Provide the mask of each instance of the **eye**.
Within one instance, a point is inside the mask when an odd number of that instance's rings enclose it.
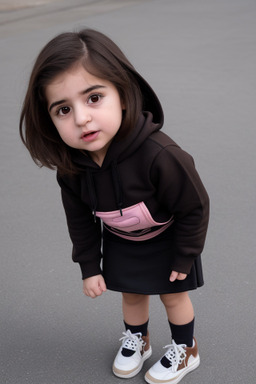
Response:
[[[101,100],[102,96],[101,94],[95,94],[91,95],[88,99],[88,104],[93,104],[97,103]]]
[[[70,107],[62,107],[57,110],[57,115],[63,116],[69,113],[70,111]]]

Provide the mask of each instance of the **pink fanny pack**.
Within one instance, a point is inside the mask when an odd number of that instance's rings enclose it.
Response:
[[[156,222],[152,217],[149,211],[143,201],[139,203],[134,205],[126,208],[122,210],[123,215],[121,216],[119,210],[108,212],[96,212],[97,217],[101,218],[107,229],[114,234],[123,238],[135,241],[142,241],[150,239],[158,235],[167,229],[173,222],[173,215],[168,221],[162,222]]]

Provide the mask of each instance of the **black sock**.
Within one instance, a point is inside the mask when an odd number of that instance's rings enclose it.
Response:
[[[169,323],[172,335],[172,339],[174,340],[176,344],[186,344],[188,348],[193,346],[194,325],[194,320],[196,319],[193,319],[190,323],[183,325],[178,325],[172,324],[169,320]]]
[[[135,325],[137,326],[127,324],[124,320],[125,329],[128,330],[128,328],[131,332],[132,333],[139,333],[139,332],[143,335],[141,336],[145,336],[147,335],[148,323],[150,321],[148,321],[145,323],[141,325]]]

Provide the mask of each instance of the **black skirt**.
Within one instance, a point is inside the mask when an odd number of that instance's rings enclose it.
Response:
[[[111,233],[105,228],[103,231],[103,275],[108,289],[121,292],[153,295],[158,294],[177,293],[196,289],[204,284],[201,257],[197,257],[191,269],[190,273],[184,281],[177,280],[171,283],[169,279],[171,272],[171,262],[173,242],[172,235],[173,229],[171,225],[166,231],[154,238],[144,241],[133,241],[124,239]]]

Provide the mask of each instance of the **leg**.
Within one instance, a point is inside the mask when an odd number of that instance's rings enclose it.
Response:
[[[182,292],[182,293],[162,295],[161,299],[165,306],[173,339],[178,344],[185,344],[189,347],[192,347],[193,343],[194,329],[194,312],[193,307],[191,301],[187,292]]]
[[[149,312],[149,296],[136,294],[123,293],[123,313],[126,330],[122,339],[122,344],[115,358],[113,366],[113,373],[117,376],[123,378],[130,378],[135,376],[141,369],[145,360],[151,356],[152,350],[149,343],[149,337],[147,331]]]
[[[148,321],[149,317],[149,297],[148,295],[144,295],[127,293],[123,293],[122,295],[123,299],[123,314],[125,323],[135,326],[144,324]]]
[[[160,295],[161,300],[165,307],[167,314],[169,322],[178,325],[182,325],[186,324],[190,322],[194,319],[194,312],[192,303],[189,297],[188,292],[182,292],[180,293],[170,294],[166,294]]]
[[[198,367],[200,362],[196,341],[193,337],[194,323],[194,311],[191,301],[187,292],[182,292],[182,293],[159,295],[165,307],[171,329],[173,340],[164,356],[156,363],[152,366],[145,376],[145,380],[150,384],[155,383],[170,383],[177,384],[185,375]]]

